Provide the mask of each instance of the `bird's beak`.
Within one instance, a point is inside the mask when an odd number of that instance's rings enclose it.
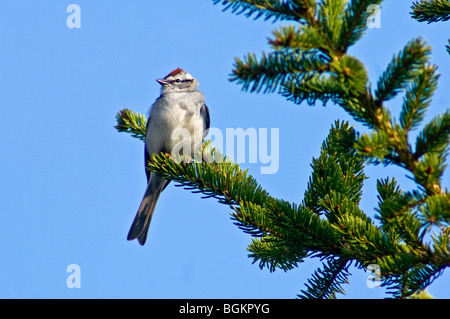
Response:
[[[159,84],[163,85],[169,83],[164,79],[156,79],[156,80]]]

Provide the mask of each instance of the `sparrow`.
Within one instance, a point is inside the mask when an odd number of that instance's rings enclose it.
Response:
[[[189,134],[190,152],[192,157],[200,149],[210,126],[210,119],[209,110],[204,100],[204,94],[197,89],[199,83],[189,73],[178,67],[162,79],[155,80],[161,85],[161,94],[151,106],[147,123],[144,156],[147,187],[141,203],[128,233],[127,240],[137,239],[140,245],[145,245],[151,221],[156,205],[161,193],[168,185],[168,181],[147,170],[147,164],[153,154],[166,153],[172,154],[172,150],[180,141],[173,137],[173,132],[179,129],[186,129]]]

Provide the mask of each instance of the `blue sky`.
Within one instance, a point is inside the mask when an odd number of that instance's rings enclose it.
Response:
[[[334,105],[312,107],[292,104],[279,95],[249,94],[228,80],[234,58],[269,50],[266,39],[278,24],[234,15],[205,0],[128,1],[84,0],[72,1],[8,1],[0,2],[0,96],[2,137],[0,141],[1,192],[0,211],[0,298],[295,298],[318,265],[317,261],[309,260],[290,272],[262,270],[248,258],[246,248],[252,239],[232,224],[227,207],[171,185],[162,194],[154,215],[147,244],[143,247],[125,239],[145,189],[142,142],[114,129],[116,112],[125,107],[144,114],[159,94],[159,85],[154,81],[177,67],[185,68],[199,81],[211,114],[211,125],[224,131],[228,128],[279,128],[279,169],[276,174],[260,175],[260,164],[241,164],[274,196],[294,202],[301,202],[311,172],[310,163],[335,120],[349,120],[359,130],[365,130]],[[449,37],[449,23],[421,24],[411,19],[409,14],[411,1],[386,0],[381,9],[381,28],[368,30],[364,38],[349,52],[365,62],[374,85],[392,56],[414,37],[421,35],[433,46],[432,62],[439,65],[440,85],[426,119],[430,119],[449,107],[450,59],[444,47]],[[362,208],[372,217],[376,203],[376,179],[394,175],[405,189],[414,187],[401,169],[368,166],[365,173],[370,177],[365,184]],[[367,273],[352,268],[351,284],[344,286],[348,294],[342,298],[383,298],[384,289],[366,287]],[[448,298],[450,278],[448,271],[428,289],[436,298]],[[73,2],[81,7],[81,28],[68,29],[66,7]],[[81,273],[81,288],[67,288],[66,280],[70,274],[66,270],[71,263],[79,265]],[[401,98],[391,104],[392,114],[399,114]],[[448,186],[450,174],[446,172],[444,183]]]

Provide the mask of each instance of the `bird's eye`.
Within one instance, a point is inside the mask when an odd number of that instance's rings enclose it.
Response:
[[[176,82],[179,83],[180,81],[180,79],[176,79]]]

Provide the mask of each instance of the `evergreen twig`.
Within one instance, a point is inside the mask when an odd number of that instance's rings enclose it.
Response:
[[[421,0],[413,3],[412,8],[413,11],[411,13],[412,17],[420,22],[427,22],[429,23],[442,21],[446,21],[450,20],[450,0]]]

